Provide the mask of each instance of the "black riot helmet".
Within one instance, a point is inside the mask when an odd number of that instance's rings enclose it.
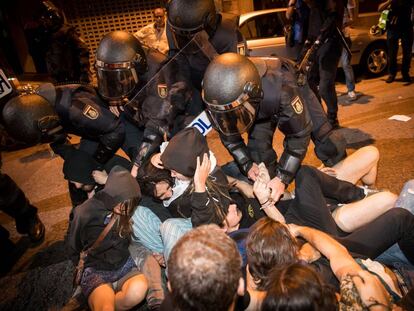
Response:
[[[207,106],[208,114],[214,127],[223,134],[228,136],[245,132],[250,128],[254,121],[259,104],[263,96],[261,85],[261,77],[256,67],[247,57],[234,53],[226,53],[218,56],[210,63],[206,70],[203,81],[202,97]]]
[[[63,12],[56,7],[51,1],[42,1],[42,5],[40,17],[40,21],[47,31],[51,32],[55,32],[59,30],[63,25],[65,20]]]
[[[52,142],[65,136],[59,119],[52,104],[47,101],[44,97],[36,94],[30,94],[26,95],[21,95],[13,98],[7,102],[3,110],[2,115],[7,132],[16,140],[30,144],[35,144],[43,142]]]
[[[107,100],[120,103],[126,98],[131,95],[136,88],[140,79],[140,75],[143,75],[147,70],[147,61],[145,53],[138,39],[128,32],[122,31],[114,31],[104,36],[100,42],[96,54],[96,68],[98,80],[98,91],[101,96]]]
[[[216,11],[214,0],[171,0],[168,4],[167,11],[168,25],[170,26],[174,42],[177,48],[183,48],[194,36],[197,33],[204,30],[211,36],[215,30],[219,19],[219,16]]]

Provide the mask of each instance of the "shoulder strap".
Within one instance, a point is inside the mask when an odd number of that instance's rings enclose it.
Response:
[[[118,214],[114,214],[114,215],[104,229],[90,248],[85,251],[88,252],[89,252],[97,247],[103,240],[109,232],[113,226],[115,222],[118,219],[119,215]]]

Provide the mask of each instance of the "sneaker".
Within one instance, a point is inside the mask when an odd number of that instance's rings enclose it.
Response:
[[[362,189],[363,189],[365,197],[366,198],[375,194],[382,192],[382,190],[377,189],[373,188],[369,188],[369,187],[365,185],[363,186],[357,186]]]
[[[350,91],[346,94],[348,94],[348,99],[352,101],[357,99],[357,95],[354,91]]]
[[[389,75],[387,79],[384,81],[387,83],[392,83],[395,79],[395,75]]]

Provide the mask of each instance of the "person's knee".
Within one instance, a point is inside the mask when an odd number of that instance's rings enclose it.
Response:
[[[148,288],[148,284],[147,280],[143,274],[142,274],[135,276],[130,279],[129,282],[126,282],[123,287],[122,290],[125,294],[125,301],[131,308],[143,301],[146,295]]]
[[[380,155],[379,152],[378,148],[375,148],[377,147],[371,145],[371,146],[362,147],[367,156],[373,163],[377,163],[379,160]]]

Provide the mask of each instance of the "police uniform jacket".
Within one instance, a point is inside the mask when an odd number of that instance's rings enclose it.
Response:
[[[171,31],[167,24],[166,32],[167,30],[167,37],[169,45],[169,55],[176,57],[178,62],[180,62],[180,69],[184,75],[188,76],[188,81],[192,81],[193,85],[197,88],[199,88],[206,69],[211,59],[215,55],[210,55],[210,58],[201,51],[193,54],[191,53],[181,53],[177,56],[180,50],[173,42]],[[223,19],[221,15],[219,15],[216,30],[209,32],[209,42],[215,50],[216,54],[221,54],[229,52],[237,52],[237,45],[242,36],[237,29],[237,26],[233,20]]]
[[[285,185],[291,182],[307,151],[312,127],[312,123],[300,90],[296,83],[296,79],[292,72],[291,65],[288,61],[276,58],[251,58],[262,76],[262,85],[264,96],[260,104],[255,123],[249,131],[248,149],[243,141],[241,135],[227,136],[221,135],[222,141],[233,156],[243,173],[247,173],[254,162],[264,162],[270,169],[274,163],[275,168],[271,175],[279,177]],[[272,147],[273,134],[277,126],[285,136],[283,154],[276,165],[276,155]]]
[[[138,151],[132,160],[139,165],[155,151],[164,140],[164,136],[169,138],[177,116],[184,113],[191,96],[191,91],[188,87],[188,84],[183,82],[184,77],[179,74],[178,65],[173,59],[167,63],[165,55],[153,49],[148,49],[146,52],[148,67],[147,71],[143,76],[137,88],[135,95],[131,100],[124,108],[125,114],[128,120],[132,122],[135,126],[144,130],[142,143],[138,146]]]
[[[57,95],[55,103],[55,109],[59,117],[60,122],[66,133],[74,134],[84,138],[99,142],[98,148],[94,157],[101,163],[105,162],[117,151],[124,141],[125,131],[123,123],[110,111],[106,108],[104,103],[94,89],[89,87],[78,85],[57,86],[56,91]]]

